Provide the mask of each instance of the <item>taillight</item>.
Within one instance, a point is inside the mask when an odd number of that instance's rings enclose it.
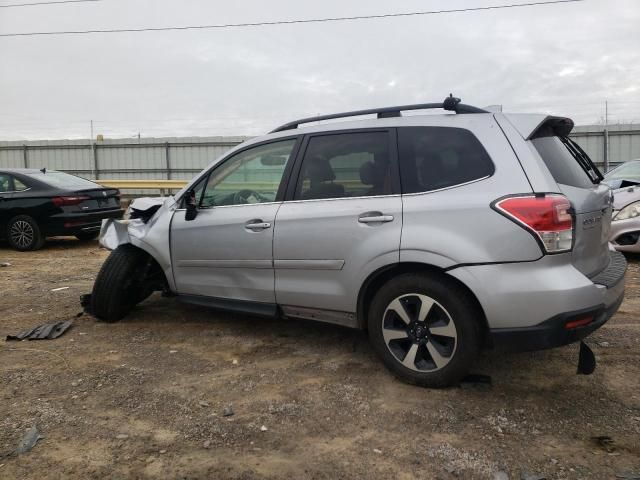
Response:
[[[87,196],[60,196],[58,197],[53,197],[52,200],[55,206],[61,207],[64,206],[70,206],[77,205],[83,202],[83,201],[90,200],[91,197]]]
[[[506,198],[495,203],[495,208],[503,214],[528,230],[537,237],[547,253],[557,253],[571,250],[573,239],[573,219],[570,212],[571,204],[565,196],[557,194],[546,194],[544,195],[526,195]]]

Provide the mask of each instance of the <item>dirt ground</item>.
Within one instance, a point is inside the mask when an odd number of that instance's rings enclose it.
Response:
[[[403,384],[391,376],[372,352],[364,333],[302,321],[268,320],[218,313],[154,295],[119,324],[103,324],[86,315],[76,319],[73,328],[58,340],[0,343],[0,479],[39,478],[215,478],[219,479],[288,478],[294,479],[383,478],[406,479],[492,478],[603,479],[640,476],[640,258],[629,257],[626,299],[616,317],[588,339],[599,360],[593,376],[576,376],[577,346],[524,354],[484,353],[474,372],[492,376],[492,386],[428,390]],[[36,253],[18,253],[0,245],[0,260],[12,263],[0,271],[0,336],[14,333],[42,323],[68,319],[80,312],[79,296],[90,291],[96,272],[108,253],[94,243],[82,244],[72,239],[57,239]],[[43,437],[28,454],[12,455],[25,432],[35,424]],[[222,414],[230,405],[235,413],[229,417]]]

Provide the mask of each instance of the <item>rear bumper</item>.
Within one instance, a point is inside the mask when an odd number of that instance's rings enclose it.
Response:
[[[46,236],[67,235],[73,235],[81,233],[99,232],[103,219],[121,219],[124,213],[124,209],[112,209],[88,214],[82,213],[69,213],[61,214],[50,217],[48,222],[42,226]]]
[[[563,313],[532,327],[509,329],[491,329],[491,340],[494,348],[503,351],[532,351],[553,348],[569,344],[583,339],[602,326],[615,314],[623,300],[624,291],[615,302],[608,307],[602,306],[579,311]],[[566,328],[573,322],[579,322],[590,318],[594,319],[589,323],[583,326],[572,328]]]
[[[491,343],[498,348],[516,351],[534,350],[556,347],[582,339],[604,324],[616,312],[623,300],[626,263],[624,256],[618,252],[609,251],[610,261],[607,268],[591,279],[587,278],[571,264],[571,254],[546,256],[537,261],[511,264],[473,266],[456,269],[449,272],[468,286],[476,295],[484,311],[488,323]],[[567,328],[567,322],[591,318],[588,324]]]

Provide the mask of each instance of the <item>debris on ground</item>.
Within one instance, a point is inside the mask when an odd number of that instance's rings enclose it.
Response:
[[[44,437],[40,435],[38,428],[34,425],[26,432],[15,451],[15,453],[19,455],[30,451],[40,439],[44,439]]]
[[[115,438],[119,440],[123,440],[128,439],[129,436],[126,434],[117,434]]]
[[[7,341],[30,340],[37,340],[54,339],[59,337],[67,331],[74,323],[70,320],[53,323],[40,325],[29,330],[24,331],[14,335],[7,335],[6,339]]]
[[[260,429],[263,432],[265,432],[269,429],[264,425],[262,425]]]
[[[12,264],[8,262],[0,262],[0,267],[10,267]]]
[[[201,407],[205,408],[210,406],[211,405],[207,402],[203,400],[200,400],[198,403],[200,407]]]
[[[223,412],[223,416],[227,417],[235,415],[234,414],[233,406],[234,405],[230,404],[225,407],[224,408]]]
[[[593,441],[602,449],[610,453],[615,452],[616,448],[614,440],[610,436],[602,435],[600,436],[595,436],[591,437],[592,441]]]
[[[91,294],[84,294],[80,296],[80,300],[81,308],[82,306],[84,312],[88,314],[92,314],[91,309]]]
[[[623,473],[619,474],[616,474],[616,478],[626,480],[640,480],[640,473]]]
[[[498,471],[493,473],[493,480],[509,480],[509,476],[506,472],[502,471]]]
[[[60,287],[52,289],[51,288],[51,292],[56,292],[66,290],[70,288],[71,287],[66,286],[64,287]]]

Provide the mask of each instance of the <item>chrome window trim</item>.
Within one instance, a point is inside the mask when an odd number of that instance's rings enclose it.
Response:
[[[28,187],[28,188],[21,190],[17,190],[2,192],[0,192],[0,194],[16,193],[20,193],[25,192],[31,190],[32,187]]]
[[[251,203],[245,204],[223,205],[207,207],[198,207],[197,211],[204,211],[222,208],[241,207],[245,207],[261,205],[276,205],[284,203],[280,202],[272,201],[274,202],[269,202]],[[175,211],[186,211],[186,208],[176,208]]]
[[[413,196],[424,195],[448,190],[459,187],[468,185],[482,181],[490,178],[494,175],[487,175],[487,176],[476,179],[466,182],[450,186],[432,190],[426,190],[428,191],[410,193],[402,194],[402,196]]]
[[[292,203],[315,202],[333,201],[342,200],[356,200],[376,198],[385,198],[400,197],[402,194],[389,194],[387,195],[370,195],[354,197],[337,197],[317,199],[309,199],[291,200],[287,200],[283,202],[287,204]]]

